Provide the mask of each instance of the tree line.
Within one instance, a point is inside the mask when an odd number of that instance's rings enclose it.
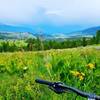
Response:
[[[100,44],[100,30],[96,32],[96,35],[90,38],[85,37],[72,39],[67,39],[62,41],[52,40],[43,40],[43,38],[39,37],[38,37],[35,39],[31,38],[23,41],[28,45],[23,45],[19,47],[17,46],[15,41],[13,41],[13,42],[10,46],[10,41],[5,41],[1,43],[0,48],[0,52],[7,52],[22,51],[37,51],[42,50],[57,49],[72,48],[82,46],[84,46],[96,44]]]

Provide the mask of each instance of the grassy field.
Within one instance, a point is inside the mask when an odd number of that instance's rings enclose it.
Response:
[[[87,47],[85,48],[63,49],[64,50],[53,50],[37,52],[23,52],[5,53],[1,53],[0,56],[0,100],[67,100],[76,100],[85,100],[87,100],[81,97],[80,97],[75,94],[71,93],[61,94],[60,95],[56,94],[52,91],[47,88],[47,87],[42,85],[36,84],[34,80],[37,78],[39,78],[52,81],[61,81],[70,86],[71,86],[75,87],[84,91],[95,93],[98,95],[100,95],[100,50],[92,47]]]

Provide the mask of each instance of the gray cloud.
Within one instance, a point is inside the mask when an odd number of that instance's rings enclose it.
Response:
[[[59,24],[63,25],[68,24],[72,24],[93,25],[99,25],[100,23],[100,19],[99,21],[100,15],[100,0],[0,0],[0,23],[13,24],[34,24],[45,23],[47,22],[53,24]]]

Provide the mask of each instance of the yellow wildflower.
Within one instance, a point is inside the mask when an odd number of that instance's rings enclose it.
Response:
[[[85,75],[83,72],[74,71],[70,71],[70,73],[74,75],[74,76],[80,78],[78,79],[83,80]]]
[[[51,71],[52,65],[50,63],[46,63],[46,65],[45,65],[47,68],[48,74],[49,72],[50,77],[52,77],[51,73],[50,69]]]
[[[81,74],[77,71],[70,71],[70,73],[71,73],[75,76],[79,76]]]
[[[91,63],[90,63],[86,66],[90,69],[94,69],[95,67],[95,65]]]
[[[83,80],[84,78],[81,74],[79,77],[80,80]]]
[[[30,91],[31,91],[31,87],[29,83],[26,87],[25,85],[25,90]]]
[[[53,66],[49,63],[47,63],[44,65],[48,68],[51,68]]]

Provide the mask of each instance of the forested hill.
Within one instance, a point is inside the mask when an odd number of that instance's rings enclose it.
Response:
[[[31,38],[35,38],[31,33],[27,32],[0,32],[0,39],[24,39]]]

